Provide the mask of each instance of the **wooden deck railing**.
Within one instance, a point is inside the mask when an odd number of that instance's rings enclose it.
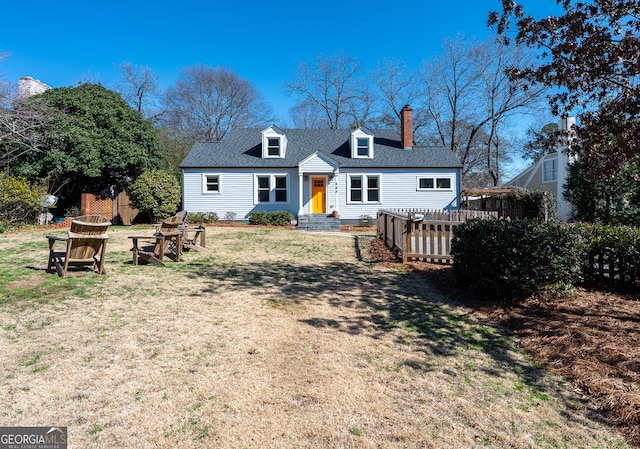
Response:
[[[478,218],[485,219],[497,217],[497,213],[489,211],[473,211],[469,210],[443,211],[404,209],[397,209],[393,210],[379,210],[377,214],[377,234],[386,244],[390,248],[402,254],[403,264],[412,259],[438,263],[452,263],[451,248],[451,241],[456,227],[471,219]]]

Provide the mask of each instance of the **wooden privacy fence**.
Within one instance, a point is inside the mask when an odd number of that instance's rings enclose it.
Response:
[[[476,218],[486,219],[491,218],[497,218],[497,211],[474,211],[470,210],[442,211],[405,209],[383,210],[377,212],[377,234],[389,248],[402,254],[403,264],[412,259],[438,263],[452,263],[451,248],[451,242],[455,228],[466,221]]]

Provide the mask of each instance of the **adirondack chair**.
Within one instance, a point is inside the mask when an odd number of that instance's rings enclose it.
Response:
[[[73,219],[67,237],[47,236],[49,244],[49,258],[46,272],[52,272],[53,266],[60,277],[66,276],[69,266],[91,266],[100,274],[105,274],[104,259],[108,237],[107,230],[111,223],[105,217],[98,215],[85,215]],[[64,242],[66,246],[65,251],[55,249],[56,242]]]
[[[202,224],[191,226],[187,223],[188,212],[183,210],[166,220],[174,222],[176,221],[180,223],[178,228],[182,234],[182,246],[184,250],[191,249],[201,252],[205,252],[208,251],[206,247],[206,227]]]
[[[181,226],[182,226],[186,225],[188,216],[188,212],[184,210],[178,212],[173,216],[166,220],[167,221],[173,221],[171,222],[178,221],[180,225]]]
[[[157,230],[152,236],[129,236],[133,243],[132,251],[134,265],[139,265],[141,259],[153,265],[165,265],[164,260],[165,256],[177,262],[181,262],[182,246],[182,233],[178,228],[180,224],[179,220],[170,221],[170,219],[163,222]],[[142,242],[152,243],[146,246],[141,246]]]

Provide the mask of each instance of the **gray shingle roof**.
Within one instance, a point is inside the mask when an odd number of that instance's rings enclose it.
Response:
[[[222,142],[202,142],[196,143],[181,164],[181,168],[202,168],[223,167],[232,168],[251,167],[276,168],[297,167],[299,162],[315,152],[324,153],[341,167],[349,168],[460,168],[461,164],[449,149],[442,147],[415,147],[408,151],[402,147],[399,133],[392,130],[374,130],[374,159],[350,158],[349,140],[352,133],[348,130],[284,129],[288,142],[285,158],[261,158],[262,129],[240,129],[230,132]]]

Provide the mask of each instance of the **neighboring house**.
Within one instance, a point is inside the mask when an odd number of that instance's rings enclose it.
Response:
[[[216,212],[220,218],[243,220],[252,212],[285,210],[297,217],[313,214],[329,214],[338,210],[340,219],[347,222],[356,222],[363,214],[375,218],[377,211],[383,208],[459,209],[461,165],[449,149],[441,147],[413,147],[412,109],[405,105],[401,114],[402,129],[400,133],[392,130],[371,131],[365,128],[349,130],[281,129],[274,125],[264,129],[240,129],[232,131],[220,142],[196,143],[181,164],[183,176],[183,207],[190,212]]]
[[[511,186],[522,187],[531,190],[539,189],[546,190],[554,194],[557,200],[557,219],[561,221],[568,221],[572,211],[570,203],[564,199],[564,188],[568,174],[568,165],[572,160],[567,153],[567,143],[561,140],[556,147],[546,153],[532,165],[505,184],[507,186]],[[569,131],[575,123],[575,117],[564,117],[559,121],[558,131]]]
[[[24,76],[19,79],[18,86],[18,98],[25,98],[30,97],[34,95],[40,94],[52,88],[44,83],[29,76]]]

